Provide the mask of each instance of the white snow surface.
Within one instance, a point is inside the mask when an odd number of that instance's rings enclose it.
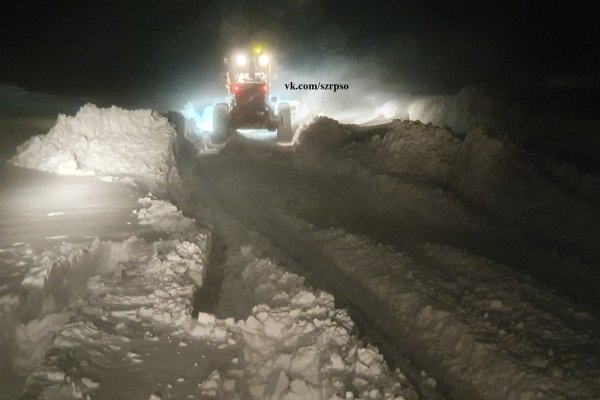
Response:
[[[9,361],[15,373],[26,378],[24,395],[39,398],[75,399],[80,398],[161,398],[294,399],[405,399],[416,397],[401,372],[390,370],[376,347],[361,342],[353,333],[353,324],[347,312],[336,308],[332,295],[308,287],[302,278],[255,251],[252,243],[241,243],[236,264],[239,274],[231,282],[246,294],[244,307],[251,311],[242,317],[219,318],[210,313],[200,312],[197,319],[191,317],[194,291],[204,285],[211,239],[208,231],[197,227],[195,221],[185,216],[171,202],[148,196],[139,199],[140,208],[134,211],[139,223],[154,228],[154,233],[117,242],[96,240],[76,245],[66,243],[54,253],[38,257],[20,285],[26,296],[10,295],[2,297],[1,319],[8,328],[1,344],[12,351]],[[171,181],[178,175],[172,150],[175,132],[166,119],[148,110],[127,111],[114,107],[105,110],[86,104],[75,117],[60,116],[56,125],[47,135],[34,138],[21,146],[12,161],[15,165],[62,174],[87,175],[131,175],[151,180]]]
[[[511,130],[518,129],[526,112],[524,107],[520,104],[510,104],[506,97],[488,88],[473,85],[463,88],[457,96],[434,96],[414,101],[408,108],[408,116],[410,120],[416,120],[426,123],[431,123],[439,127],[447,126],[456,132],[465,133],[479,126],[483,126],[499,130]]]
[[[172,146],[176,136],[175,131],[166,118],[150,110],[125,110],[115,106],[105,109],[99,108],[92,104],[85,104],[75,116],[60,115],[55,126],[45,135],[35,136],[19,147],[16,155],[9,161],[18,166],[61,174],[76,175],[132,175],[152,180],[162,181],[175,178],[177,174]]]
[[[275,399],[414,399],[414,394],[401,372],[391,371],[376,348],[360,341],[353,334],[353,323],[345,310],[335,309],[333,295],[307,287],[300,276],[290,273],[270,259],[261,256],[252,243],[242,244],[233,257],[234,271],[229,271],[229,295],[238,303],[233,307],[252,308],[249,316],[237,320],[233,317],[219,318],[212,314],[200,312],[197,319],[191,318],[191,301],[194,289],[203,285],[210,237],[168,202],[147,197],[139,200],[143,208],[136,213],[143,222],[151,224],[168,236],[153,243],[133,236],[121,243],[93,243],[108,250],[98,274],[87,280],[86,291],[72,296],[61,314],[51,314],[17,329],[20,342],[37,349],[37,369],[27,378],[26,393],[51,398],[165,398],[172,398]],[[144,376],[136,387],[124,386],[115,375]],[[160,357],[175,357],[169,373],[163,372]],[[111,366],[103,369],[94,367],[94,363]]]
[[[391,370],[376,347],[356,338],[354,324],[346,310],[335,307],[333,295],[311,288],[300,275],[289,272],[286,266],[263,254],[273,252],[273,245],[257,232],[246,230],[238,221],[227,219],[217,223],[220,234],[226,236],[228,245],[226,263],[221,266],[225,275],[215,313],[222,319],[201,312],[192,335],[219,338],[218,328],[229,332],[236,342],[234,357],[226,367],[215,369],[200,386],[206,398],[278,399],[416,399],[416,393],[400,370]]]
[[[203,389],[210,384],[218,398],[228,398],[230,394],[226,381],[215,377],[225,376],[233,380],[232,386],[245,388],[244,392],[232,398],[275,399],[337,399],[346,398],[367,399],[375,398],[390,399],[402,399],[413,394],[406,384],[406,378],[398,371],[390,371],[377,348],[361,343],[352,333],[353,323],[346,311],[335,308],[333,296],[306,287],[302,278],[286,271],[271,260],[263,258],[257,258],[244,267],[240,274],[244,286],[255,288],[251,296],[260,303],[252,308],[251,315],[228,329],[240,344],[241,376],[236,373],[236,368],[217,371],[202,384]],[[201,327],[196,334],[201,335],[210,330],[212,337],[218,337],[214,327],[227,328],[227,321],[215,322],[213,317],[201,314],[198,319]]]
[[[136,329],[160,332],[185,329],[191,318],[191,302],[194,289],[203,284],[208,253],[209,233],[196,228],[194,221],[185,217],[170,203],[148,197],[140,199],[141,209],[136,212],[142,223],[153,226],[159,235],[167,235],[164,239],[150,241],[133,236],[121,242],[102,242],[97,239],[89,246],[77,252],[65,262],[48,261],[33,269],[22,285],[40,296],[44,312],[38,318],[17,327],[15,337],[21,353],[16,355],[15,364],[24,373],[33,369],[26,382],[25,393],[51,398],[75,398],[101,388],[100,382],[82,375],[90,356],[98,357],[106,350],[105,362],[110,362],[115,352],[119,354],[124,344],[137,338]],[[128,362],[139,363],[140,356],[129,350],[122,355]],[[79,357],[73,358],[67,368],[62,360],[74,349],[78,349]],[[105,325],[98,325],[98,319],[114,327],[107,330]],[[155,341],[155,337],[148,332],[149,340]],[[21,358],[28,356],[26,364]],[[160,221],[155,217],[161,215]]]
[[[597,398],[600,383],[598,379],[597,318],[528,277],[476,254],[480,250],[475,243],[470,251],[437,243],[436,236],[416,237],[406,253],[395,252],[370,240],[339,229],[321,230],[291,214],[283,215],[302,237],[314,238],[333,265],[380,302],[382,315],[403,340],[407,340],[433,373],[450,384],[460,398],[474,398],[463,386],[465,382],[483,398],[513,399],[570,398]],[[589,201],[595,194],[575,184],[586,179],[572,171],[571,177],[578,179],[568,183],[550,178],[535,160],[508,140],[492,131],[479,127],[469,131],[464,139],[457,138],[450,130],[412,121],[397,121],[373,131],[342,124],[327,118],[318,118],[299,129],[295,157],[300,166],[336,176],[378,194],[380,208],[392,207],[408,226],[416,218],[420,230],[425,230],[429,224],[443,232],[447,226],[462,232],[505,232],[495,246],[507,253],[514,251],[510,237],[528,237],[521,232],[578,248],[581,257],[598,258],[596,239],[600,236],[600,213],[597,204]],[[547,248],[534,248],[535,256],[526,256],[536,264],[532,269],[543,273],[546,269],[560,267],[560,277],[597,283],[597,274],[580,259],[569,258]],[[474,210],[486,214],[483,220]]]
[[[240,234],[244,229],[229,222],[223,229],[228,238],[227,262],[218,313],[199,312],[197,319],[191,316],[194,291],[205,284],[212,235],[171,203],[149,195],[139,199],[140,208],[135,211],[140,224],[153,227],[156,233],[145,238],[134,236],[119,242],[95,240],[84,244],[66,244],[37,258],[21,284],[23,294],[0,296],[0,319],[6,328],[0,344],[11,350],[10,363],[18,374],[26,376],[25,395],[51,399],[99,398],[352,399],[413,399],[417,396],[401,371],[390,370],[377,348],[358,339],[347,311],[336,308],[332,294],[309,287],[302,278],[263,254],[260,241]],[[435,368],[431,371],[450,382],[466,382],[485,398],[534,399],[546,396],[592,398],[598,385],[596,355],[597,341],[590,333],[596,319],[581,311],[569,309],[570,303],[500,265],[462,250],[433,243],[418,243],[410,254],[400,254],[342,230],[322,230],[291,215],[284,215],[300,234],[315,239],[336,269],[385,307],[378,311],[389,318],[391,330],[416,347]],[[514,144],[479,127],[460,140],[447,129],[398,120],[371,137],[324,117],[300,128],[298,159],[310,160],[309,148],[336,152],[337,162],[315,157],[317,168],[334,168],[337,175],[354,174],[391,195],[401,194],[418,208],[419,195],[430,206],[438,201],[440,208],[428,218],[473,226],[480,224],[456,198],[522,230],[527,230],[559,242],[579,244],[585,251],[593,249],[599,220],[597,207],[584,200],[593,197],[583,187],[573,193],[548,180]],[[101,109],[86,104],[75,117],[61,116],[56,126],[45,136],[37,137],[21,146],[12,161],[16,165],[64,174],[132,175],[154,180],[179,179],[172,148],[176,133],[166,119],[148,110]],[[562,215],[549,215],[547,209],[566,209]],[[433,388],[438,383],[424,374],[424,380]],[[389,184],[402,176],[404,186]]]
[[[423,124],[417,121],[395,121],[388,125],[384,132],[356,141],[361,135],[351,126],[341,125],[336,121],[323,117],[301,127],[297,133],[299,142],[306,148],[321,149],[335,149],[341,160],[346,160],[348,168],[364,168],[381,176],[396,177],[423,185],[443,187],[463,202],[510,225],[518,226],[522,230],[570,245],[575,243],[589,254],[597,254],[596,238],[600,236],[600,210],[596,201],[600,188],[600,181],[597,176],[580,173],[566,165],[553,164],[552,173],[549,164],[542,164],[520,149],[508,139],[488,129],[477,127],[468,132],[464,139],[459,139],[448,129]]]

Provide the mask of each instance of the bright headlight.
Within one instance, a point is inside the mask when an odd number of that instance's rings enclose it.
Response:
[[[258,59],[259,63],[260,66],[265,67],[269,65],[270,59],[268,55],[266,54],[261,54]]]
[[[242,67],[247,65],[248,61],[247,57],[243,54],[239,54],[236,58],[236,62],[237,66]]]

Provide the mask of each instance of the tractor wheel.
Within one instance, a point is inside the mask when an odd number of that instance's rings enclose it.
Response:
[[[282,103],[278,105],[278,110],[279,122],[277,128],[277,140],[280,142],[291,142],[293,138],[292,136],[293,134],[291,124],[291,111],[289,103]]]
[[[213,130],[212,141],[215,143],[222,143],[226,141],[229,135],[229,111],[227,103],[219,103],[214,106],[213,115]]]

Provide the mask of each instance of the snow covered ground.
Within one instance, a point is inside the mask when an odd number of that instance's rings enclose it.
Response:
[[[174,179],[164,167],[170,154],[172,159],[170,136],[146,128],[146,139],[127,134],[126,129],[144,130],[141,119],[127,118],[125,111],[113,109],[92,113],[88,105],[75,118],[61,116],[51,135],[32,138],[11,160],[12,164],[27,163],[28,167],[64,174],[87,175],[98,172],[122,174],[118,177],[108,175],[83,177],[62,176],[4,165],[0,171],[3,189],[0,194],[1,264],[1,315],[0,346],[2,350],[2,398],[14,398],[23,388],[25,378],[44,358],[45,351],[52,345],[54,335],[75,315],[71,307],[76,297],[86,292],[86,282],[94,275],[112,271],[128,249],[123,243],[133,235],[151,240],[158,234],[157,229],[143,223],[132,213],[138,206],[137,200],[146,184],[140,186],[131,179]],[[142,142],[152,159],[144,159],[133,154]],[[88,157],[86,165],[69,168],[75,158],[84,155]],[[121,111],[121,118],[115,117]]]
[[[21,391],[31,398],[258,398],[318,399],[323,398],[408,399],[417,397],[406,377],[398,370],[390,370],[377,348],[357,338],[349,313],[335,306],[332,294],[309,287],[303,279],[262,253],[266,245],[257,233],[224,227],[231,247],[223,285],[229,289],[219,303],[220,313],[194,312],[193,296],[205,283],[211,249],[211,233],[183,214],[171,202],[140,193],[146,188],[181,184],[175,161],[175,131],[165,118],[146,110],[99,109],[86,104],[75,117],[61,116],[47,135],[33,138],[19,148],[11,164],[61,175],[45,175],[9,167],[6,178],[19,184],[26,195],[34,191],[42,197],[28,205],[25,195],[6,194],[5,203],[12,206],[3,219],[6,261],[22,268],[0,295],[2,327],[2,398],[14,398]],[[12,215],[19,224],[40,226],[36,236],[31,228],[20,231],[10,226]],[[43,222],[43,218],[56,218],[51,225]],[[28,242],[13,243],[19,235]]]
[[[594,240],[597,236],[597,207],[590,199],[594,198],[594,177],[575,173],[572,179],[555,179],[548,171],[548,166],[492,131],[476,129],[459,138],[448,130],[405,120],[377,127],[344,126],[331,119],[319,118],[299,129],[295,148],[253,142],[241,137],[232,138],[221,154],[200,156],[196,167],[192,161],[183,179],[204,187],[215,197],[205,201],[200,190],[194,198],[221,207],[244,224],[255,228],[294,260],[300,273],[328,288],[360,321],[360,325],[378,339],[388,359],[395,359],[420,396],[442,395],[452,398],[596,398],[600,392],[597,367],[600,356],[597,351],[599,321],[594,309],[576,303],[597,304],[598,278]],[[408,354],[413,363],[401,360]]]
[[[476,128],[468,132],[464,139],[458,139],[449,129],[432,127],[417,122],[397,121],[379,130],[357,130],[328,119],[320,119],[304,133],[300,132],[301,152],[310,154],[316,150],[322,163],[335,152],[335,167],[345,173],[364,175],[363,180],[369,180],[380,186],[382,191],[390,191],[408,181],[413,185],[430,186],[429,200],[452,196],[470,211],[476,210],[499,224],[514,230],[513,234],[536,239],[539,255],[538,262],[551,263],[551,251],[562,253],[565,263],[551,274],[563,272],[562,279],[577,277],[597,286],[598,276],[589,272],[600,260],[596,239],[600,234],[600,209],[596,206],[600,193],[600,176],[581,173],[567,165],[542,162],[521,150],[507,138],[482,128]],[[448,214],[449,205],[438,208],[445,216],[436,216],[437,221],[449,220],[449,224],[456,224],[456,219],[465,217]],[[430,193],[442,189],[442,196]],[[405,197],[407,188],[402,187]],[[423,209],[421,213],[431,212]]]
[[[33,138],[20,147],[1,177],[15,191],[0,191],[2,240],[0,284],[0,380],[0,398],[13,398],[22,393],[32,398],[149,399],[213,398],[236,399],[595,399],[600,395],[599,320],[595,309],[577,303],[599,304],[600,280],[595,268],[600,258],[594,239],[599,236],[598,177],[531,155],[505,137],[478,127],[458,136],[449,130],[406,120],[371,127],[346,125],[322,116],[298,128],[295,147],[235,137],[219,148],[191,140],[179,115],[165,117],[148,110],[101,109],[87,104],[73,117],[61,116],[47,135]]]
[[[69,317],[56,332],[51,341],[43,350],[48,350],[26,380],[25,393],[46,398],[74,398],[91,393],[95,398],[114,398],[117,393],[125,398],[149,397],[155,388],[155,383],[128,388],[126,384],[118,388],[114,386],[115,373],[123,374],[133,366],[148,363],[143,358],[153,356],[158,358],[146,368],[132,373],[128,380],[140,373],[144,374],[162,366],[158,359],[176,347],[170,343],[177,332],[189,332],[193,336],[193,322],[191,316],[191,302],[194,289],[202,285],[208,249],[209,233],[196,228],[194,221],[185,217],[170,203],[148,197],[139,199],[141,208],[136,211],[140,224],[151,226],[160,238],[154,241],[133,236],[121,242],[95,240],[86,251],[99,258],[96,268],[90,269],[94,263],[87,262],[82,265],[73,265],[70,272],[63,274],[62,279],[68,281],[87,269],[87,276],[79,281],[85,286],[69,297],[65,312]],[[18,329],[16,334],[19,347],[24,352],[35,347],[30,341],[37,338],[43,320]],[[149,353],[140,353],[143,348]]]
[[[597,242],[600,213],[595,200],[600,187],[597,175],[574,174],[571,182],[555,179],[542,164],[505,138],[481,127],[470,130],[464,139],[457,138],[449,130],[406,121],[396,121],[386,127],[371,130],[339,125],[336,121],[321,119],[303,127],[298,134],[300,143],[296,158],[319,171],[329,171],[340,179],[355,177],[354,184],[371,185],[371,190],[387,200],[380,203],[382,207],[395,207],[395,215],[407,213],[400,223],[409,224],[421,220],[409,246],[403,238],[406,254],[367,251],[370,243],[342,232],[321,233],[327,249],[339,266],[387,305],[389,314],[399,316],[406,313],[404,323],[412,328],[411,336],[424,339],[436,354],[429,355],[440,365],[448,361],[446,372],[457,373],[486,398],[595,398],[598,394],[597,366],[600,355],[596,353],[598,321],[584,308],[579,308],[549,293],[537,283],[521,275],[511,275],[501,263],[505,263],[520,273],[531,274],[555,288],[576,288],[569,295],[578,300],[596,304],[599,285]],[[421,231],[437,224],[438,237]],[[423,290],[430,293],[420,300],[413,295]],[[457,232],[462,224],[473,233]],[[571,361],[556,359],[558,352]],[[370,269],[360,268],[369,261]],[[448,323],[455,317],[460,323]]]

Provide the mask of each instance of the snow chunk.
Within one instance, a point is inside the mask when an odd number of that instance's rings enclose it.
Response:
[[[186,217],[183,214],[176,206],[169,202],[162,200],[158,200],[148,196],[137,200],[143,207],[137,212],[137,216],[141,225],[150,225],[158,229],[171,233],[183,232],[192,228],[195,222],[194,219]],[[188,252],[194,250],[188,249]]]
[[[85,377],[84,376],[81,380],[81,381],[87,388],[92,389],[96,389],[100,386],[99,383],[96,382],[89,378]]]
[[[273,375],[271,379],[267,383],[266,388],[265,388],[267,396],[274,399],[279,399],[284,392],[288,389],[290,381],[287,376],[282,369],[279,374]]]
[[[291,361],[290,370],[295,376],[301,376],[306,380],[316,385],[320,383],[319,375],[320,361],[320,357],[318,349],[312,346],[310,347],[302,347],[296,352]]]

